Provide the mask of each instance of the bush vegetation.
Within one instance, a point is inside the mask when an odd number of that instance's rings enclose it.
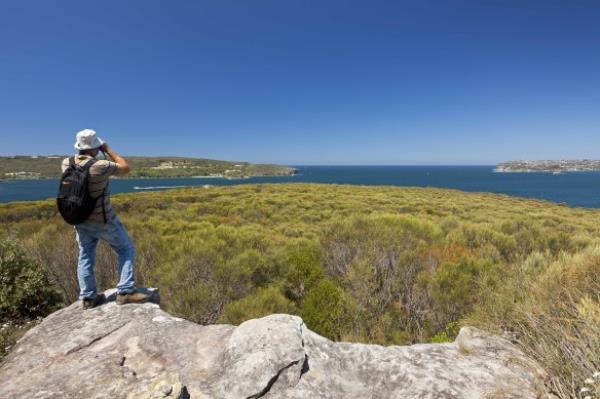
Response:
[[[0,239],[0,358],[2,358],[28,324],[40,317],[45,316],[57,308],[61,299],[58,292],[54,290],[44,270],[27,256],[21,246],[16,242],[10,239]]]
[[[562,397],[577,397],[576,389],[595,371],[600,370],[600,236],[599,211],[498,195],[425,188],[371,187],[307,184],[276,184],[178,189],[169,191],[116,195],[112,202],[135,240],[138,252],[137,277],[141,285],[160,287],[164,307],[170,312],[200,323],[240,323],[247,319],[278,312],[299,314],[311,329],[332,339],[387,344],[452,341],[462,324],[475,325],[499,334],[508,332],[519,345],[546,366],[551,373],[553,390]],[[1,236],[21,241],[29,256],[45,273],[68,303],[77,299],[75,269],[77,254],[73,228],[63,223],[50,201],[0,205]],[[97,273],[100,289],[115,285],[115,259],[107,245],[98,250]]]

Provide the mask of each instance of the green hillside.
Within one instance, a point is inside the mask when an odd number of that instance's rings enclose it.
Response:
[[[507,334],[550,371],[552,389],[564,398],[577,391],[600,365],[600,211],[506,196],[441,189],[303,184],[284,184],[181,189],[114,196],[114,205],[137,244],[137,278],[141,285],[160,287],[163,303],[168,311],[200,323],[233,323],[277,312],[300,314],[310,328],[332,339],[387,344],[447,341],[453,339],[461,325],[475,325],[499,334]],[[52,286],[67,304],[77,299],[77,249],[73,228],[65,224],[56,213],[53,201],[10,203],[0,206],[0,237],[9,237],[20,245],[33,270],[42,271],[51,284],[37,278],[41,290]],[[103,244],[98,250],[97,275],[101,289],[115,286],[115,255]],[[17,294],[3,297],[15,303],[21,303]]]
[[[271,176],[290,175],[295,173],[295,169],[284,166],[268,164],[253,164],[246,162],[241,162],[179,157],[147,157],[129,156],[125,157],[132,168],[132,172],[125,177],[127,178],[160,177],[182,177],[205,176],[236,178],[241,178],[255,176]],[[0,179],[25,179],[56,178],[60,177],[60,165],[66,155],[61,156],[28,156],[0,157]]]

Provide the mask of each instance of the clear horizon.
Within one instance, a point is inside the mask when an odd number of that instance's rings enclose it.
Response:
[[[295,167],[310,166],[321,166],[325,167],[330,166],[346,166],[350,167],[355,166],[375,166],[373,167],[382,166],[441,166],[439,167],[448,166],[494,166],[498,163],[490,164],[492,163],[482,164],[437,164],[433,163],[413,164],[365,164],[339,164],[335,163],[325,164],[295,164],[283,162],[279,165]],[[69,155],[68,153],[62,154],[0,154],[0,157],[12,157],[19,156],[32,157],[36,156],[43,157],[60,156],[60,157]],[[211,159],[220,161],[243,162],[249,162],[242,159],[220,159],[197,157],[190,156],[189,158]],[[163,154],[159,155],[153,155],[149,157],[158,158],[163,157],[167,158],[172,157],[180,157],[180,155],[168,155]],[[125,157],[143,157],[147,155],[131,154],[120,154]],[[251,162],[254,163],[265,163],[263,162]]]
[[[322,167],[336,166],[345,167],[360,167],[364,166],[367,167],[371,166],[375,167],[396,166],[404,166],[409,167],[413,166],[418,167],[426,166],[437,167],[452,167],[487,166],[495,166],[499,163],[513,161],[526,161],[523,159],[512,159],[510,160],[506,160],[495,163],[457,163],[453,164],[435,163],[413,163],[409,164],[405,163],[388,164],[380,163],[357,163],[353,164],[331,163],[320,163],[322,164],[315,163],[311,164],[307,163],[302,164],[285,162],[278,163],[283,166],[300,167],[306,166],[315,167],[323,166]],[[66,153],[64,154],[0,154],[0,157],[13,157],[17,156],[32,157],[37,157],[67,156],[70,154]],[[190,156],[189,158],[210,159],[217,161],[244,162],[249,162],[242,159],[220,159],[197,157]],[[158,158],[162,157],[166,158],[175,157],[182,157],[179,155],[168,155],[163,154],[159,155],[153,155],[148,157]],[[530,161],[572,161],[575,159],[561,159],[547,160],[539,159],[537,160],[527,160]],[[144,157],[148,155],[130,154],[120,154],[126,157]],[[251,162],[254,163],[265,163],[263,162]],[[584,159],[579,159],[576,161],[580,161]]]
[[[408,2],[308,1],[299,3],[268,1],[253,4],[145,1],[88,3],[62,0],[54,1],[4,2],[0,18],[0,155],[72,153],[75,132],[90,127],[122,154],[167,155],[293,165],[493,165],[504,161],[524,159],[600,159],[600,23],[600,4],[591,2],[506,1],[502,2]]]

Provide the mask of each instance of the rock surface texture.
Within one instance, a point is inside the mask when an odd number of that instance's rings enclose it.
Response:
[[[76,303],[51,315],[22,338],[0,367],[0,398],[249,398],[490,398],[547,398],[544,387],[544,372],[509,342],[473,328],[463,328],[454,343],[386,347],[371,345],[332,342],[307,329],[300,317],[278,314],[245,322],[238,327],[227,325],[203,326],[171,316],[152,303],[117,306],[107,293],[110,302],[86,312]]]

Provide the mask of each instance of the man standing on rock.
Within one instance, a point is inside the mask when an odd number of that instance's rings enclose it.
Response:
[[[96,280],[94,271],[97,245],[99,240],[105,240],[118,255],[118,267],[119,281],[117,285],[117,292],[116,303],[120,305],[128,303],[142,303],[149,300],[149,295],[136,291],[134,279],[135,246],[127,231],[112,208],[108,189],[110,176],[122,176],[129,172],[130,168],[126,161],[97,136],[94,130],[86,129],[77,133],[75,147],[78,151],[78,155],[64,159],[62,163],[62,169],[63,173],[75,165],[85,167],[89,163],[87,186],[88,194],[95,202],[95,206],[84,222],[75,225],[76,237],[79,248],[79,256],[77,272],[80,291],[79,297],[82,301],[84,309],[93,308],[104,300],[104,294],[97,294]],[[114,162],[106,160],[98,160],[96,157],[100,151],[109,155]]]

